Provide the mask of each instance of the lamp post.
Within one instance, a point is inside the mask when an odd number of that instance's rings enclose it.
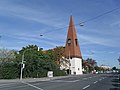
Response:
[[[23,62],[24,60],[24,52],[23,52],[21,64],[21,69],[20,80],[22,80],[22,74],[24,67],[23,68],[24,64]]]
[[[70,70],[70,64],[71,66],[70,59],[70,51],[71,39],[68,39],[68,43],[69,51],[69,76],[71,71]]]
[[[23,74],[23,70],[25,67],[24,60],[24,56],[26,51],[30,50],[32,49],[27,49],[23,52],[22,56],[21,67],[20,80],[22,80]],[[37,50],[38,52],[39,50],[39,46]]]

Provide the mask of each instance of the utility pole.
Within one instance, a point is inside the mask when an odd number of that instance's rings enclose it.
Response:
[[[24,63],[24,54],[23,52],[21,64],[21,69],[20,80],[22,80],[22,75],[25,63],[24,65],[23,61]]]
[[[27,49],[23,52],[22,56],[21,65],[21,71],[20,76],[20,80],[22,80],[23,76],[23,70],[25,67],[25,63],[24,65],[25,60],[24,62],[25,54],[25,52],[29,50],[30,50],[32,49]],[[39,50],[39,46],[37,50],[38,52]]]

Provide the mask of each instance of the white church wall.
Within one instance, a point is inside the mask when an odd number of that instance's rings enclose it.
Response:
[[[80,75],[78,74],[83,74],[82,71],[82,59],[78,58],[72,58],[71,60],[70,58],[71,67],[70,65],[71,74],[74,75],[72,74]]]

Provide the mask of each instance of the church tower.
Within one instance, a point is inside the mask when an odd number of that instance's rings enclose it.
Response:
[[[80,48],[78,40],[76,33],[76,32],[74,24],[72,17],[73,16],[70,16],[70,20],[68,30],[67,39],[66,39],[65,54],[66,58],[69,59],[69,65],[70,73],[73,74],[77,74],[75,75],[82,74],[82,56],[80,50]]]

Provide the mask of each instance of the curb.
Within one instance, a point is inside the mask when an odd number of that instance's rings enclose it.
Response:
[[[0,80],[0,84],[3,83],[9,83],[22,82],[20,81],[27,82],[33,82],[42,81],[46,81],[58,79],[70,77],[74,77],[71,75],[69,76],[59,76],[48,78],[50,77],[37,78],[24,78],[26,79],[23,78],[22,80],[18,79],[2,79]]]

